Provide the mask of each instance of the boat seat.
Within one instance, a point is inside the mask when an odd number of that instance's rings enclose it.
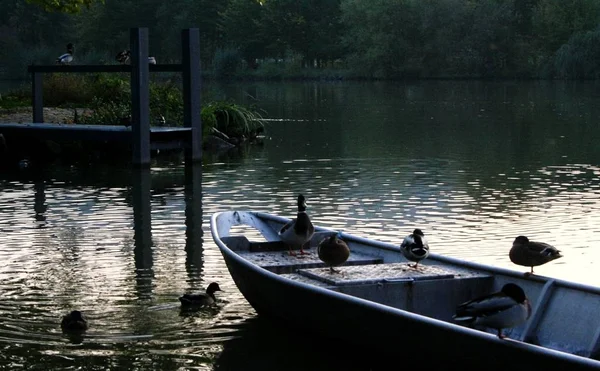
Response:
[[[463,269],[446,266],[421,264],[418,269],[414,269],[406,263],[387,263],[383,264],[362,266],[351,266],[347,264],[341,267],[336,268],[342,274],[331,274],[328,269],[302,269],[298,271],[298,274],[320,281],[330,285],[339,286],[368,284],[379,283],[392,283],[409,282],[429,280],[444,280],[458,278],[490,276],[473,272]]]
[[[324,263],[319,259],[315,248],[304,249],[306,254],[294,256],[289,255],[289,250],[286,244],[280,241],[258,242],[251,242],[244,236],[229,236],[221,239],[229,248],[237,252],[240,256],[261,267],[278,274],[293,273],[301,269],[326,267]],[[383,263],[383,259],[362,253],[353,252],[347,261],[344,265],[347,266],[379,264]]]

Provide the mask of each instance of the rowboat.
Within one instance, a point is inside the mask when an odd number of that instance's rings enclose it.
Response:
[[[413,270],[396,245],[317,226],[304,257],[291,256],[276,232],[291,219],[266,213],[240,210],[214,213],[211,217],[210,226],[213,238],[220,250],[233,280],[246,299],[259,315],[281,321],[290,327],[358,346],[380,357],[394,357],[399,363],[427,364],[433,359],[446,366],[457,365],[463,368],[552,369],[584,370],[600,368],[600,288],[538,275],[526,275],[518,271],[480,264],[432,253]],[[506,338],[500,339],[493,329],[457,323],[453,318],[458,305],[475,297],[498,291],[507,283],[516,283],[524,290],[531,303],[531,315],[523,324],[505,330]],[[352,251],[344,266],[338,267],[340,274],[332,274],[314,252],[320,240],[338,232]]]

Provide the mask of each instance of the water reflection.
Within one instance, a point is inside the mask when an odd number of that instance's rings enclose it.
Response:
[[[338,358],[315,350],[316,340],[253,319],[256,314],[237,290],[208,229],[210,215],[220,210],[253,209],[290,217],[295,214],[295,196],[301,191],[307,198],[310,215],[316,224],[394,243],[418,226],[428,235],[433,252],[518,270],[508,259],[508,250],[519,233],[557,245],[566,257],[536,269],[536,273],[598,285],[597,264],[600,239],[600,151],[589,138],[600,136],[593,114],[598,113],[593,85],[580,89],[569,86],[507,83],[434,82],[381,84],[345,83],[236,84],[222,89],[266,110],[270,118],[265,145],[205,156],[203,164],[185,169],[177,156],[154,162],[148,172],[117,164],[99,165],[59,164],[0,174],[0,366],[40,364],[53,368],[210,369],[218,356],[217,367],[227,370],[247,364],[266,369],[361,369],[370,365],[353,350],[347,352],[356,358]],[[214,280],[223,288],[216,308],[191,313],[180,313],[178,295],[203,290]],[[83,310],[91,324],[84,338],[74,344],[59,331],[60,317],[73,308]]]
[[[151,220],[151,180],[149,168],[141,168],[139,169],[133,169],[132,186],[133,213],[134,235],[134,249],[136,276],[136,291],[139,299],[151,299],[152,293],[154,273],[153,268],[153,250]]]
[[[202,289],[193,284],[199,282],[203,272],[203,224],[202,220],[203,216],[202,209],[202,164],[194,164],[185,167],[185,210],[186,242],[185,246],[186,256],[186,270],[188,274],[188,279],[195,289]]]

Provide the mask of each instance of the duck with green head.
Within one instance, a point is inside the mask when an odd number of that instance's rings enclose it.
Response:
[[[422,260],[426,259],[429,255],[429,246],[427,241],[422,230],[417,228],[410,234],[404,238],[402,243],[400,247],[401,251],[405,258],[411,261],[415,262],[414,268],[417,269],[418,263]]]
[[[278,233],[281,240],[289,246],[289,254],[296,257],[296,254],[291,247],[299,246],[301,256],[302,255],[307,253],[303,251],[303,246],[311,239],[315,232],[315,228],[306,212],[306,206],[307,208],[305,197],[301,194],[299,194],[297,200],[297,213],[296,218],[292,219],[281,228]]]
[[[456,313],[453,317],[454,321],[466,323],[473,325],[479,325],[495,329],[499,338],[504,339],[503,329],[517,326],[525,322],[531,315],[532,308],[528,299],[521,287],[512,283],[506,283],[499,292],[482,296],[466,302],[457,307]]]
[[[330,268],[330,273],[340,273],[336,270],[333,267],[341,265],[347,261],[350,255],[350,250],[346,242],[341,237],[341,232],[336,233],[324,239],[320,242],[317,248],[318,257]]]
[[[208,285],[205,293],[191,294],[185,294],[179,298],[182,306],[189,307],[193,307],[210,305],[216,302],[216,298],[214,293],[217,291],[222,291],[219,286],[217,282],[213,282]]]
[[[66,47],[67,49],[67,53],[63,54],[57,58],[56,63],[62,65],[66,64],[70,64],[73,60],[74,50],[74,46],[72,43],[68,43]]]
[[[532,267],[542,265],[553,260],[563,257],[558,249],[553,246],[546,243],[531,241],[526,236],[518,236],[514,241],[511,249],[509,255],[510,260],[515,264],[528,267],[531,267],[531,271],[525,274],[528,275],[534,274]]]

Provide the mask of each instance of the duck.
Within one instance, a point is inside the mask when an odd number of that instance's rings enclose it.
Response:
[[[213,282],[208,285],[205,293],[191,294],[185,294],[179,298],[182,305],[186,307],[205,306],[210,305],[216,302],[216,298],[214,293],[217,291],[222,291],[217,282]]]
[[[131,54],[130,50],[124,50],[118,53],[117,52],[116,58],[115,56],[116,61],[122,64],[130,64],[131,60]],[[152,56],[148,56],[148,63],[151,64],[156,64],[156,58]]]
[[[69,331],[83,331],[87,330],[88,326],[87,320],[81,311],[77,310],[73,310],[62,318],[61,325],[62,330],[66,332]]]
[[[56,59],[56,63],[64,65],[65,64],[70,64],[73,60],[74,49],[74,45],[72,43],[68,43],[66,47],[67,49],[67,53],[63,54]]]
[[[314,236],[315,229],[306,211],[306,206],[307,208],[305,197],[301,194],[299,194],[297,200],[297,216],[284,225],[278,232],[280,239],[285,243],[289,245],[289,255],[296,256],[296,254],[291,247],[295,246],[299,246],[301,255],[307,254],[303,250],[303,246]]]
[[[503,286],[499,292],[479,297],[459,305],[453,318],[456,321],[489,327],[497,330],[497,335],[501,340],[506,337],[503,333],[503,329],[517,326],[528,320],[531,315],[531,305],[525,293],[521,287],[513,283],[508,283]]]
[[[329,266],[330,273],[340,273],[332,267],[341,265],[347,261],[350,255],[350,250],[346,242],[341,237],[341,232],[336,233],[324,239],[318,244],[317,251],[319,259]]]
[[[411,261],[415,262],[414,266],[408,265],[416,269],[418,268],[418,263],[422,260],[426,259],[429,255],[429,246],[427,241],[422,230],[417,228],[410,234],[406,236],[400,246],[401,251],[405,258]]]
[[[515,264],[528,267],[531,267],[531,271],[525,274],[528,275],[534,274],[532,267],[542,265],[556,259],[563,257],[560,250],[546,243],[531,241],[525,236],[517,236],[515,239],[509,253],[510,260]]]
[[[121,63],[122,64],[128,64],[130,61],[130,50],[124,50],[117,53],[117,54],[115,58],[117,62]]]

